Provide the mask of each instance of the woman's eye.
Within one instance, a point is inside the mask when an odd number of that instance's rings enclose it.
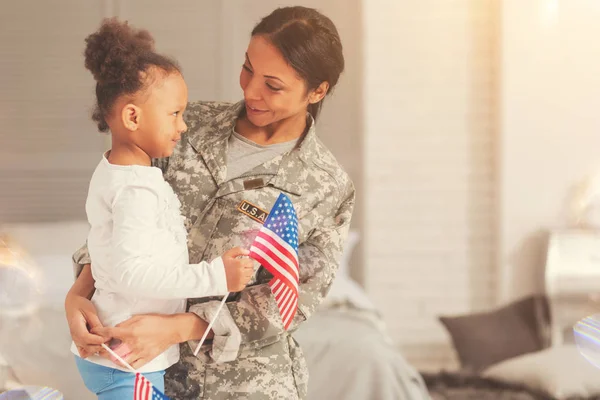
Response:
[[[283,89],[275,87],[268,83],[266,83],[267,87],[272,90],[275,91],[279,91]]]

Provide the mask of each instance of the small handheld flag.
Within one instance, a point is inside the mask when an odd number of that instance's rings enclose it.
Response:
[[[134,395],[133,400],[170,400],[167,396],[153,386],[151,382],[146,379],[142,374],[138,372],[122,358],[105,344],[101,346],[120,362],[125,367],[135,374]]]
[[[134,400],[169,400],[169,398],[153,386],[151,382],[146,379],[140,372],[136,373],[134,392]]]
[[[289,328],[297,309],[299,277],[298,246],[298,225],[296,213],[291,201],[285,194],[281,193],[250,248],[250,256],[259,262],[275,276],[269,283],[274,295],[285,329]],[[194,355],[197,355],[209,332],[230,294],[226,294],[222,299],[216,312],[195,349]]]
[[[259,262],[274,276],[269,283],[277,304],[285,329],[288,329],[297,311],[299,291],[298,229],[297,216],[293,205],[289,197],[281,193],[276,201],[250,249],[250,256]]]

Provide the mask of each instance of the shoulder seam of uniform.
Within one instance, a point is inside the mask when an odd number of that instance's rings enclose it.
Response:
[[[323,165],[319,163],[317,159],[312,158],[311,161],[316,167],[322,170],[328,174],[332,178],[336,185],[338,192],[338,200],[339,198],[338,207],[344,201],[343,192],[344,180],[350,180],[348,173],[344,169],[337,159],[333,154],[323,143],[319,141],[319,146],[323,147],[331,156],[334,159],[337,166],[341,171],[341,177],[338,177],[327,165]]]
[[[313,163],[314,165],[329,175],[335,183],[337,190],[337,194],[338,198],[340,198],[342,193],[341,187],[341,183],[338,179],[330,169],[326,168],[318,163],[314,162]]]

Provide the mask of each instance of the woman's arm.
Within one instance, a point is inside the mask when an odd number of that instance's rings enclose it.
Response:
[[[66,316],[72,338],[78,349],[81,357],[85,358],[92,354],[100,351],[102,343],[106,342],[109,338],[97,334],[91,333],[91,330],[99,328],[103,326],[98,318],[96,310],[90,299],[94,292],[94,280],[91,273],[90,264],[86,264],[68,293],[65,300],[65,306]]]
[[[91,272],[91,264],[88,263],[83,265],[82,269],[74,283],[66,296],[72,295],[81,296],[90,299],[95,291],[95,282],[93,276]]]
[[[176,314],[172,316],[174,328],[174,340],[177,344],[193,340],[200,340],[204,334],[205,331],[208,326],[208,322],[205,321],[192,312],[188,312],[186,313]],[[211,329],[207,336],[207,339],[212,339],[214,335]]]

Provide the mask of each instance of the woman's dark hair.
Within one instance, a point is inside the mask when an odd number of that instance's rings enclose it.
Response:
[[[85,53],[85,66],[93,75],[96,82],[96,97],[97,103],[91,118],[98,124],[98,129],[102,132],[107,132],[109,128],[106,119],[117,99],[124,94],[131,95],[150,85],[148,77],[145,73],[151,67],[155,67],[167,73],[180,72],[180,68],[174,60],[154,52],[154,40],[148,31],[134,29],[126,22],[120,22],[115,17],[103,21],[98,31],[90,35],[85,40],[86,44]]]
[[[335,25],[330,19],[314,9],[298,6],[279,8],[264,18],[253,28],[252,35],[264,35],[278,49],[286,60],[306,82],[308,91],[315,89],[326,80],[329,84],[329,93],[333,90],[344,68],[344,60],[341,41]],[[315,104],[310,104],[308,110],[316,121],[321,108],[322,101]]]

